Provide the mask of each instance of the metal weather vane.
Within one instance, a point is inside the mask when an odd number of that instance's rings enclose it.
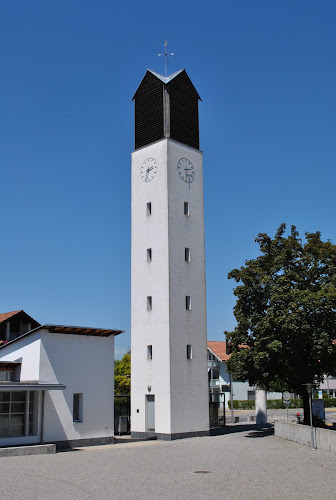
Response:
[[[164,42],[165,52],[163,53],[159,53],[158,56],[165,56],[165,75],[167,78],[167,60],[168,56],[172,56],[175,54],[173,53],[167,53],[167,48],[168,42],[166,39]]]

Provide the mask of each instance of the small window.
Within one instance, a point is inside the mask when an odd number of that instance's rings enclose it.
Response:
[[[186,308],[187,310],[191,310],[191,298],[190,296],[186,296]]]
[[[147,296],[147,311],[151,311],[152,309],[152,296]]]
[[[184,215],[189,216],[189,202],[184,202]]]
[[[186,246],[185,251],[185,260],[186,262],[190,262],[190,248],[187,248]]]
[[[147,216],[150,216],[152,212],[152,206],[151,202],[147,202],[147,208],[146,210]]]
[[[151,248],[147,248],[147,262],[151,262],[152,260],[152,250]]]
[[[147,358],[148,360],[152,360],[152,345],[147,345]]]
[[[251,391],[247,391],[247,399],[250,400],[255,400],[255,391],[253,390],[249,390]]]
[[[192,347],[191,345],[187,345],[187,359],[190,359],[191,361],[192,357]]]
[[[83,420],[83,394],[81,393],[74,393],[73,396],[73,421],[76,422],[82,422]]]

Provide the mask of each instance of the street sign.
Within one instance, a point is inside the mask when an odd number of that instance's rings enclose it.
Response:
[[[284,400],[285,401],[289,401],[291,399],[291,395],[288,391],[284,391],[286,392],[283,392],[282,396]]]

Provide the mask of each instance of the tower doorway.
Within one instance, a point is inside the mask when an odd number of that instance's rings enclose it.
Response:
[[[148,431],[155,432],[155,396],[153,395],[146,395],[146,430]]]

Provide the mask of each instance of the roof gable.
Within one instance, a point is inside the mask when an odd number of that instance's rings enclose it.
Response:
[[[18,310],[14,311],[5,313],[0,313],[0,323],[6,321],[21,312],[25,312],[22,310]]]
[[[229,359],[230,357],[231,356],[226,353],[226,342],[224,341],[208,341],[207,344],[207,348],[221,361],[225,361]]]

